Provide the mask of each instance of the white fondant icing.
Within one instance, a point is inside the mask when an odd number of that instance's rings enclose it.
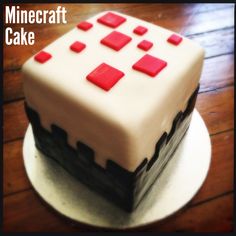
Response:
[[[49,130],[52,123],[56,124],[65,130],[68,134],[68,142],[75,147],[76,142],[80,140],[95,150],[95,161],[104,167],[107,159],[111,159],[128,170],[133,171],[146,156],[149,160],[154,152],[155,144],[164,132],[169,132],[174,118],[179,111],[185,109],[188,99],[196,88],[200,78],[204,55],[203,49],[194,42],[184,37],[182,42],[177,46],[168,43],[167,39],[173,32],[147,22],[122,14],[127,20],[115,29],[120,32],[132,37],[132,41],[118,52],[101,44],[100,40],[114,30],[97,22],[96,19],[107,12],[102,12],[87,20],[95,25],[89,30],[84,32],[76,27],[43,49],[43,50],[53,55],[51,59],[43,64],[36,62],[32,57],[23,65],[24,81],[24,90],[27,103],[40,114],[42,125]],[[86,80],[86,76],[99,65],[104,62],[124,72],[125,76],[118,81],[108,92]],[[168,65],[154,78],[133,69],[132,65],[147,53],[166,61]],[[86,47],[81,53],[75,53],[68,48],[75,41],[86,43]],[[137,44],[144,39],[153,42],[153,47],[147,52],[137,48]],[[142,37],[133,33],[133,29],[140,24],[149,30]]]

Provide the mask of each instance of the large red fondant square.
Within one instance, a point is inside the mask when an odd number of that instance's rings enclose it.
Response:
[[[109,12],[107,13],[101,17],[97,19],[98,22],[105,25],[110,27],[115,28],[122,24],[122,23],[126,21],[126,18],[123,17],[113,13]]]
[[[155,57],[148,54],[146,54],[132,66],[132,68],[139,71],[147,74],[153,77],[157,75],[162,69],[166,67],[167,63],[165,61]]]
[[[88,74],[86,78],[91,82],[101,88],[107,91],[109,91],[124,75],[125,74],[121,71],[105,63],[102,63],[89,74]]]
[[[117,51],[118,51],[131,41],[132,38],[124,34],[117,31],[113,31],[101,40],[101,43]]]

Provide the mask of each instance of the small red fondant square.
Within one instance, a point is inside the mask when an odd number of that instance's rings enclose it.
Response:
[[[175,34],[172,34],[167,40],[168,42],[174,44],[175,45],[179,45],[182,40],[182,37],[179,36]]]
[[[133,31],[135,34],[139,35],[143,35],[149,30],[145,27],[141,26],[137,26]]]
[[[35,55],[34,59],[40,63],[44,63],[49,60],[52,56],[52,55],[44,51],[39,52],[37,55]]]
[[[92,28],[93,24],[90,23],[86,21],[82,21],[84,22],[80,22],[77,26],[77,28],[78,28],[85,31],[90,30],[88,29]]]
[[[96,68],[86,77],[88,81],[89,81],[101,88],[107,91],[109,91],[124,75],[125,74],[121,71],[105,63],[102,63]]]
[[[144,40],[140,42],[137,46],[141,49],[147,51],[153,46],[153,43],[147,40]]]
[[[113,13],[109,12],[107,13],[101,17],[97,19],[98,22],[105,25],[110,27],[115,28],[122,24],[122,23],[126,21],[126,18],[123,17]]]
[[[146,54],[138,61],[134,64],[132,68],[139,71],[147,74],[153,77],[157,75],[162,69],[166,67],[167,64],[168,63],[160,59],[155,57],[148,54]]]
[[[131,41],[132,38],[122,33],[115,31],[111,32],[111,33],[101,40],[101,43],[117,51],[118,51]]]
[[[70,44],[70,49],[75,52],[78,53],[82,51],[86,46],[85,44],[78,41],[75,41],[71,46]]]

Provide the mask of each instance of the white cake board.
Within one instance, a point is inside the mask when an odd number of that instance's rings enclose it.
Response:
[[[33,135],[31,126],[29,125],[24,139],[23,150],[24,163],[29,180],[36,191],[47,203],[60,213],[65,216],[80,223],[97,227],[103,227],[113,229],[125,229],[144,226],[151,223],[164,219],[177,211],[188,203],[198,191],[206,178],[209,169],[211,157],[211,145],[208,131],[201,117],[195,109],[189,129],[179,147],[161,175],[145,199],[133,213],[127,213],[120,209],[90,190],[70,175],[54,161],[48,158],[41,158],[42,154],[35,148]]]

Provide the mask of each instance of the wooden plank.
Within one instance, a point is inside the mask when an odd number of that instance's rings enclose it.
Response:
[[[233,97],[234,91],[233,87],[229,87],[225,88],[202,94],[199,94],[196,106],[205,121],[211,135],[212,134],[233,128]],[[27,127],[28,121],[25,114],[24,109],[23,101],[19,101],[3,105],[3,113],[4,125],[3,129],[4,137],[4,142],[16,139],[23,137]]]
[[[16,195],[12,195],[4,198],[4,219],[3,230],[6,232],[18,232],[22,231],[27,232],[70,232],[96,230],[97,229],[90,229],[71,222],[63,218],[42,202],[32,190],[28,190],[20,193]],[[194,232],[201,231],[208,232],[213,230],[216,231],[231,231],[233,228],[233,194],[229,194],[229,195],[215,199],[194,207],[183,210],[160,224],[154,224],[144,229],[145,232],[172,231],[189,231]]]
[[[159,231],[166,232],[211,232],[233,232],[233,194],[228,194],[228,195],[212,200],[198,206],[186,209],[171,217],[163,223],[159,225],[155,225],[147,229],[147,231],[155,232]]]
[[[189,24],[187,24],[186,29],[184,32],[184,35],[190,35],[217,30],[225,28],[234,27],[234,8],[232,7],[233,8],[221,9],[213,9],[209,12],[202,12],[199,10],[190,20]],[[201,8],[205,9],[205,4],[201,4]]]
[[[3,150],[4,159],[3,166],[3,187],[4,195],[11,194],[31,188],[30,182],[29,181],[27,177],[23,162],[23,158],[22,151],[23,143],[22,139],[17,141],[8,143],[4,145]]]
[[[229,54],[234,52],[234,29],[233,27],[231,28],[227,28],[227,29],[210,32],[208,32],[198,35],[192,35],[188,37],[201,45],[205,50],[205,58],[215,57],[224,54]]]
[[[3,106],[3,120],[4,124],[3,129],[3,137],[4,141],[8,141],[18,139],[23,137],[26,131],[26,129],[28,125],[28,120],[25,113],[24,108],[24,102],[23,100],[7,104]]]
[[[234,55],[232,54],[227,54],[229,55],[224,55],[207,59],[204,62],[204,64],[201,78],[200,83],[200,93],[209,91],[221,88],[235,84],[234,83]]]
[[[212,159],[209,173],[205,182],[203,186],[191,203],[192,205],[224,193],[233,190],[233,180],[234,152],[233,148],[234,138],[234,131],[229,131],[219,134],[215,135],[211,137],[212,147]],[[28,180],[26,175],[25,170],[23,163],[22,150],[22,140],[17,141],[8,143],[4,145],[4,196],[7,195],[12,194],[31,188],[31,186]]]
[[[23,78],[21,70],[16,70],[18,71],[12,71],[4,72],[3,77],[4,75],[3,84],[3,94],[4,102],[9,101],[10,101],[24,97],[23,88]]]
[[[231,87],[229,87],[205,93],[199,94],[197,99],[196,106],[197,109],[200,113],[202,117],[205,122],[207,127],[210,134],[214,134],[220,132],[231,129],[234,127],[234,89],[231,85]]]
[[[202,187],[189,205],[193,205],[200,202],[218,195],[220,195],[226,192],[232,191],[234,188],[234,147],[233,149],[234,141],[234,131],[230,131],[215,135],[211,137],[212,149],[212,158],[209,171],[206,179]]]
[[[177,5],[170,4],[170,9],[165,6],[157,4],[136,4],[132,7],[127,7],[127,4],[119,6],[119,4],[114,4],[110,10],[122,10],[122,12],[151,22],[160,26],[162,26],[174,31],[180,32],[184,29],[184,34],[189,34],[206,32],[206,31],[219,29],[227,27],[233,27],[233,7],[222,9],[217,9],[209,11],[204,11],[204,5],[193,5],[189,4],[176,6]],[[77,12],[88,11],[87,15],[81,14],[81,15],[75,12],[76,7],[70,12],[68,7],[68,24],[50,25],[46,25],[42,24],[41,26],[32,24],[24,25],[26,31],[34,30],[36,39],[35,45],[21,46],[4,46],[4,70],[19,69],[24,62],[30,57],[60,36],[74,27],[78,21],[85,19],[102,10],[108,10],[107,6],[102,5],[97,8],[96,13],[88,4],[87,9],[84,5],[82,10],[77,6]],[[228,47],[224,46],[220,52],[227,49],[227,52],[232,52],[231,42],[233,46],[233,33],[229,34],[228,32],[224,33],[229,37],[227,45],[230,45]],[[222,35],[217,34],[215,38],[214,32],[212,38],[215,39],[210,46],[213,47],[218,39],[222,40]],[[206,46],[206,37],[203,36],[194,40],[199,41],[204,46]],[[14,30],[18,30],[22,26],[20,25],[13,26]],[[15,55],[16,50],[20,57],[8,56],[9,55]],[[211,53],[207,53],[207,56],[211,55]],[[196,15],[194,12],[196,8]]]
[[[200,92],[204,92],[227,86],[234,84],[234,54],[228,54],[230,55],[225,55],[217,57],[210,58],[205,60],[202,74],[200,83],[201,87],[200,88]],[[22,79],[22,74],[20,70],[12,71],[4,72],[4,77],[3,84],[4,88],[3,91],[4,101],[10,101],[15,99],[24,98],[23,90]]]

